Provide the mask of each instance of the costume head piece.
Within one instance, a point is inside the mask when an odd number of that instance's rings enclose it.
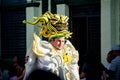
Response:
[[[34,22],[26,21],[24,19],[23,23],[26,23],[34,25],[40,22],[43,24],[39,27],[41,27],[40,35],[46,38],[50,39],[60,37],[70,38],[72,33],[68,31],[68,19],[70,19],[66,16],[58,14],[52,14],[51,12],[47,11],[47,12],[42,15],[43,16],[38,17],[34,17],[35,21]]]

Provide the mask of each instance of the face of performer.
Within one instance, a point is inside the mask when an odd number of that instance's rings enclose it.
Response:
[[[65,43],[65,38],[63,37],[59,37],[61,38],[55,38],[51,40],[51,44],[58,50],[61,50],[63,47]]]

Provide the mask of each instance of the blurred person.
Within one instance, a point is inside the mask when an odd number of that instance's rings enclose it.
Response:
[[[110,64],[111,66],[111,62],[115,57],[115,55],[114,55],[112,50],[108,52],[106,59],[108,63],[106,66],[106,67],[109,71]]]
[[[15,55],[13,58],[13,66],[17,67],[19,62],[23,61],[22,60],[22,59],[19,55]]]
[[[9,78],[9,67],[10,65],[6,62],[8,61],[3,60],[2,65],[2,80],[8,80]]]
[[[38,23],[39,21],[42,25],[39,27],[41,28],[40,35],[39,37],[36,33],[34,33],[34,37],[33,44],[31,49],[32,49],[28,56],[29,56],[29,59],[26,65],[26,73],[29,77],[29,73],[30,73],[35,69],[41,69],[47,71],[49,71],[55,74],[61,78],[59,79],[66,80],[79,80],[79,68],[78,64],[79,56],[78,52],[74,47],[72,44],[67,38],[70,38],[72,33],[68,30],[68,17],[63,15],[57,14],[52,14],[52,13],[48,11],[40,17],[36,17],[36,21],[33,22],[23,21],[23,23],[33,24],[34,25]],[[42,40],[41,37],[43,37],[48,40]],[[27,73],[27,71],[28,71],[30,72]],[[27,70],[28,69],[30,70]]]
[[[120,45],[117,45],[112,48],[113,53],[116,57],[113,59],[109,68],[109,72],[108,72],[111,79],[114,80],[120,80]]]
[[[115,56],[113,53],[113,50],[112,50],[108,52],[106,59],[108,63],[107,64],[105,67],[106,67],[107,79],[107,80],[111,80],[110,75],[109,77],[109,72],[112,60],[116,57]]]
[[[82,70],[80,74],[80,78],[83,79],[83,78],[87,80],[102,80],[102,76],[103,78],[103,80],[107,80],[107,77],[104,65],[100,62],[99,63],[98,58],[96,54],[93,50],[91,50],[87,52],[86,60],[82,67]]]
[[[22,60],[22,57],[18,55],[15,55],[13,58],[13,66],[15,67],[17,74],[17,76],[18,80],[23,80],[25,73],[25,62],[23,58]]]
[[[17,69],[18,71],[17,70],[18,76],[17,74],[18,80],[23,80],[23,79],[25,75],[25,68],[24,64],[20,65],[19,65]]]
[[[100,63],[97,63],[97,66],[88,64],[86,63],[85,62],[82,68],[82,70],[80,74],[80,80],[107,80],[107,75],[104,65]],[[97,68],[99,69],[96,69]]]
[[[15,66],[11,65],[13,66],[10,66],[9,71],[9,79],[7,80],[18,80],[16,68],[15,70]]]

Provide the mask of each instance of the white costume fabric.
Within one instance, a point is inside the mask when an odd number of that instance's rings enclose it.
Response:
[[[40,37],[38,37],[35,33],[34,35],[34,39],[33,44],[30,50],[26,55],[29,56],[29,60],[28,61],[25,65],[26,69],[26,73],[24,79],[25,80],[25,79],[29,74],[32,70],[36,69],[40,69],[50,71],[53,73],[57,74],[61,79],[62,80],[80,80],[79,75],[79,69],[78,62],[79,56],[78,52],[73,46],[69,40],[67,40],[67,42],[65,44],[63,49],[58,51],[59,50],[57,50],[52,46],[50,42],[41,40]]]

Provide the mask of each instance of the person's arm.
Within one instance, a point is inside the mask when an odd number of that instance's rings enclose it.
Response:
[[[80,79],[85,78],[86,74],[85,72],[81,72],[80,77]]]
[[[112,78],[115,76],[115,72],[111,70],[106,70],[107,74]]]
[[[103,80],[107,80],[107,74],[106,69],[102,63],[100,64],[101,66],[102,72]]]
[[[23,80],[23,79],[25,75],[25,68],[22,73],[18,78],[18,80]]]
[[[103,76],[103,80],[107,80],[107,75],[105,70],[102,71]]]
[[[116,77],[115,76],[115,72],[117,63],[116,64],[116,59],[113,59],[109,68],[109,70],[107,70],[108,75],[112,78]]]
[[[87,67],[87,63],[84,63],[82,67],[82,70],[80,74],[80,79],[85,78],[86,78]]]

